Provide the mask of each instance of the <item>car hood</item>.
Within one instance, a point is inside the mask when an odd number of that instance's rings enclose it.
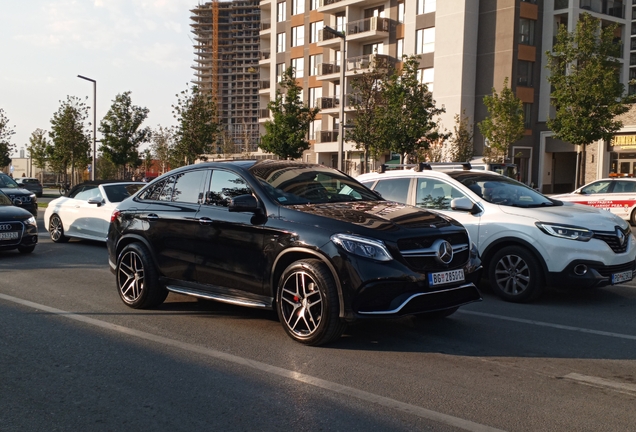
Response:
[[[12,195],[15,196],[31,195],[34,193],[33,192],[23,188],[0,188],[5,194],[11,197]]]
[[[551,207],[531,208],[523,208],[507,206],[499,206],[502,212],[515,217],[526,217],[538,221],[565,224],[601,231],[613,231],[615,226],[619,226],[624,229],[628,227],[628,223],[610,212],[586,205],[564,202],[563,205]]]
[[[351,223],[367,229],[381,231],[393,231],[419,229],[441,228],[461,225],[453,219],[440,214],[408,205],[387,201],[374,201],[370,202],[353,202],[301,205],[286,207],[304,213],[327,218],[338,223]]]
[[[28,219],[33,216],[30,212],[22,208],[14,206],[0,206],[0,221],[22,221]]]

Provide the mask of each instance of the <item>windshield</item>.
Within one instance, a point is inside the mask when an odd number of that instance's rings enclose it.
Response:
[[[114,203],[122,201],[134,194],[146,184],[115,184],[113,185],[107,185],[103,186],[104,190],[109,201]]]
[[[11,206],[12,204],[12,203],[9,197],[3,193],[1,191],[0,193],[0,206]]]
[[[557,205],[559,202],[552,200],[540,193],[524,184],[505,176],[484,174],[471,172],[447,173],[470,189],[477,195],[484,200],[491,203],[500,205],[520,207],[537,207]]]
[[[15,188],[15,189],[19,188],[18,184],[10,177],[8,175],[4,174],[0,174],[0,188]]]
[[[318,165],[292,163],[282,162],[263,165],[255,164],[250,170],[261,183],[269,196],[282,205],[314,204],[359,201],[378,201],[382,199],[356,181],[336,170]]]

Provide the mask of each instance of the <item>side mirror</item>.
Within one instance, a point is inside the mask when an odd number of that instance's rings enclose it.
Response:
[[[456,198],[451,201],[450,206],[452,210],[457,211],[461,211],[468,212],[472,214],[480,213],[480,208],[469,199],[465,197],[460,198]]]
[[[88,204],[94,204],[98,206],[98,207],[102,205],[103,203],[103,199],[100,197],[93,197],[88,200]]]
[[[258,201],[254,196],[249,194],[245,194],[232,198],[227,209],[231,212],[246,212],[257,213],[260,211],[258,205]]]

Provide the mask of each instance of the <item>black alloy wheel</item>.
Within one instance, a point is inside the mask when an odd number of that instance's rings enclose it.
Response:
[[[540,265],[532,253],[523,247],[508,246],[495,253],[490,261],[489,270],[489,281],[492,289],[499,297],[507,301],[520,303],[531,301],[539,297],[543,289],[543,277]]]
[[[117,263],[116,272],[117,286],[120,297],[125,304],[136,309],[142,309],[155,307],[161,304],[166,299],[168,292],[166,288],[160,285],[158,278],[158,273],[149,252],[145,246],[139,243],[131,243],[124,248],[119,255]]]
[[[339,303],[336,285],[330,272],[324,263],[315,259],[306,259],[291,264],[284,272],[280,280],[277,296],[277,311],[284,329],[291,338],[303,344],[316,346],[325,344],[339,338],[347,325],[339,317]]]
[[[49,233],[51,238],[53,242],[58,243],[65,243],[69,241],[69,237],[64,235],[64,230],[62,222],[60,218],[57,214],[51,216],[49,223]]]

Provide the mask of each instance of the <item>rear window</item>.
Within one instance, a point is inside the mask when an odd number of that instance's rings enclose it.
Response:
[[[114,185],[103,185],[108,201],[113,202],[120,202],[124,200],[134,194],[145,185],[142,184],[118,184]]]

